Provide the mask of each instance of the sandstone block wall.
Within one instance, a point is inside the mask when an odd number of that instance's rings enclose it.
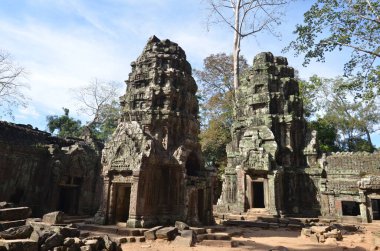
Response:
[[[39,216],[47,212],[55,210],[62,210],[69,214],[92,214],[96,212],[99,203],[100,175],[100,156],[96,148],[80,140],[64,139],[53,137],[48,133],[34,129],[30,126],[20,125],[4,122],[0,122],[0,201],[8,201],[31,207],[35,216]]]

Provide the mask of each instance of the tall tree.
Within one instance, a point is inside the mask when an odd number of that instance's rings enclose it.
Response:
[[[280,24],[279,17],[282,13],[281,12],[280,7],[286,4],[289,0],[207,0],[210,7],[209,23],[223,23],[233,30],[233,85],[236,90],[239,86],[240,76],[239,69],[240,71],[239,62],[241,40],[246,37],[253,35],[261,31],[266,30],[274,34],[274,27]]]
[[[333,132],[325,125],[329,124],[335,128],[339,136],[337,140],[339,149],[350,151],[361,151],[359,150],[373,151],[374,149],[370,134],[380,129],[379,125],[380,121],[380,111],[375,98],[370,99],[357,96],[355,92],[345,87],[352,84],[350,83],[355,80],[339,77],[333,79],[323,78],[313,76],[310,80],[303,83],[304,92],[308,94],[308,88],[310,87],[311,92],[316,100],[314,107],[313,105],[314,117],[320,118],[317,122],[328,131]],[[306,95],[306,100],[309,98]]]
[[[69,109],[65,108],[62,108],[64,112],[64,114],[60,116],[54,115],[50,115],[46,117],[47,122],[47,126],[50,133],[53,133],[60,137],[78,137],[81,135],[82,131],[81,122],[80,120],[76,120],[73,118],[69,116]]]
[[[304,64],[308,64],[312,58],[323,62],[325,59],[325,54],[335,50],[340,50],[346,48],[352,51],[351,57],[344,67],[346,76],[357,75],[359,81],[352,82],[352,89],[363,88],[366,90],[366,94],[371,97],[374,85],[379,87],[380,65],[379,67],[380,53],[380,2],[371,0],[316,0],[309,10],[304,14],[304,23],[297,25],[294,32],[298,37],[283,50],[287,51],[294,48],[296,55],[305,54]]]
[[[18,66],[12,59],[9,53],[4,51],[0,51],[0,108],[2,108],[2,114],[12,116],[12,112],[15,107],[20,106],[26,106],[27,99],[23,92],[27,85],[22,81],[25,75],[25,71],[23,67]]]
[[[119,116],[120,109],[117,101],[119,88],[119,84],[112,82],[103,82],[96,79],[89,84],[83,87],[77,88],[73,90],[74,96],[78,103],[78,111],[90,117],[92,119],[86,123],[86,131],[90,133],[95,137],[102,140],[106,140],[116,127]]]
[[[222,53],[212,54],[204,59],[203,69],[199,70],[194,70],[194,74],[200,86],[199,90],[199,94],[201,98],[201,113],[202,125],[200,137],[203,152],[207,164],[216,167],[219,171],[219,175],[223,170],[227,163],[227,158],[225,149],[227,144],[231,141],[230,128],[233,118],[233,106],[234,102],[233,93],[233,56]],[[243,76],[248,73],[249,65],[244,57],[240,55],[240,70]]]

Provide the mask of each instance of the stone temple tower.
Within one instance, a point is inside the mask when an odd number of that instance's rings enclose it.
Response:
[[[100,222],[111,224],[119,222],[127,222],[128,227],[145,227],[157,224],[168,224],[178,219],[193,224],[209,224],[212,220],[212,200],[214,177],[213,171],[205,169],[201,155],[200,145],[198,141],[199,126],[198,117],[198,104],[196,96],[197,86],[191,74],[192,70],[183,49],[176,44],[168,40],[160,40],[153,35],[149,40],[142,53],[135,62],[131,62],[132,70],[126,83],[127,87],[126,94],[120,98],[122,113],[119,124],[109,143],[105,146],[102,157],[104,184],[102,204],[97,216]]]
[[[284,213],[298,213],[301,201],[305,200],[306,208],[315,206],[315,201],[308,203],[310,199],[302,198],[299,194],[304,187],[313,187],[314,183],[309,181],[310,176],[305,174],[305,168],[308,167],[306,159],[316,159],[316,153],[313,149],[305,150],[306,140],[306,125],[303,115],[302,101],[299,96],[298,82],[294,78],[294,69],[288,66],[287,59],[283,57],[275,57],[270,53],[260,53],[255,57],[249,77],[241,82],[241,87],[236,91],[237,99],[236,118],[231,129],[232,141],[227,147],[228,166],[225,171],[221,197],[218,202],[217,211],[221,213],[238,213],[247,212],[277,215]]]

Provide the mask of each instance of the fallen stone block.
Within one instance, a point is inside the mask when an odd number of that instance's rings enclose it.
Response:
[[[44,244],[47,250],[52,249],[54,247],[60,246],[63,245],[64,238],[63,237],[63,236],[57,233],[54,233],[54,234],[50,236],[45,240]]]
[[[30,237],[33,231],[33,229],[32,227],[28,225],[23,225],[25,226],[16,227],[7,229],[7,230],[0,232],[0,238],[7,239],[7,240],[16,239],[26,239]]]
[[[185,223],[180,221],[176,221],[175,223],[175,227],[180,231],[185,230],[189,230],[189,226]]]
[[[193,230],[184,230],[180,231],[180,236],[177,236],[174,241],[176,243],[181,246],[189,247],[193,247],[195,244],[197,240],[197,239],[196,235]]]
[[[60,211],[56,211],[54,212],[53,212],[43,215],[42,221],[45,223],[52,224],[60,224],[64,223],[63,220],[64,213]]]
[[[313,226],[309,229],[314,233],[322,234],[327,232],[332,229],[331,228],[330,226],[329,226]]]
[[[0,221],[12,221],[25,219],[29,217],[31,217],[30,216],[32,212],[30,208],[28,207],[18,207],[14,208],[8,208],[0,209]]]
[[[144,236],[146,239],[147,240],[155,240],[157,238],[156,235],[157,230],[161,229],[164,227],[162,226],[158,226],[153,228],[152,228],[144,232]]]
[[[3,231],[13,227],[17,227],[25,225],[26,221],[27,220],[17,220],[15,221],[0,221],[0,231]]]
[[[305,236],[310,237],[310,236],[312,233],[311,229],[307,228],[302,228],[301,233],[301,235]]]
[[[168,241],[174,240],[178,233],[178,229],[175,227],[165,227],[156,231],[156,235],[157,239],[161,239],[170,240]]]
[[[38,243],[30,239],[26,239],[8,240],[0,239],[0,250],[3,248],[8,251],[38,251]]]
[[[206,233],[206,229],[205,228],[191,227],[190,226],[190,230],[193,230],[195,234],[198,234],[196,235],[201,234],[205,234]]]
[[[3,201],[1,202],[0,203],[0,209],[9,208],[15,207],[14,206],[14,204],[9,202]]]

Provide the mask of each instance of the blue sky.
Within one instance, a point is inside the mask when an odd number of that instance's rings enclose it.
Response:
[[[116,81],[122,84],[130,72],[130,63],[138,57],[150,36],[155,35],[162,39],[168,38],[176,42],[184,49],[193,68],[201,68],[203,59],[212,53],[231,52],[233,36],[230,30],[220,25],[207,28],[206,23],[208,11],[204,0],[55,0],[1,0],[0,11],[0,49],[10,52],[16,62],[26,68],[28,73],[26,81],[30,87],[26,92],[30,99],[28,107],[14,110],[15,123],[27,123],[42,129],[46,128],[46,115],[62,114],[62,107],[69,108],[73,116],[79,118],[70,89],[85,85],[95,78],[106,81]],[[294,57],[292,52],[284,54],[280,51],[295,37],[292,33],[296,24],[302,22],[303,13],[309,8],[313,1],[299,0],[287,6],[281,25],[277,30],[282,34],[280,39],[266,33],[261,33],[254,37],[242,40],[242,54],[251,62],[254,56],[261,51],[270,51],[277,55],[287,56],[289,64],[299,70],[301,77],[306,78],[314,74],[326,77],[332,77],[342,74],[343,65],[350,55],[346,52],[334,53],[328,56],[325,63],[312,63],[306,68],[302,66],[302,57]],[[376,134],[374,139],[376,144],[380,146],[380,135]],[[124,88],[120,90],[120,95],[124,93]]]

